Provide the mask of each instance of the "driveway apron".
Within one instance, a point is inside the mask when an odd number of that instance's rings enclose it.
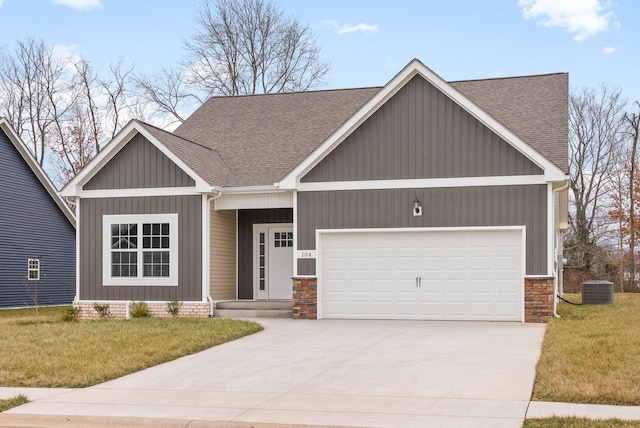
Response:
[[[521,427],[531,394],[545,326],[533,324],[480,322],[321,320],[317,321],[260,319],[266,330],[257,334],[96,386],[44,397],[9,411],[18,414],[104,416],[267,423],[386,427]]]

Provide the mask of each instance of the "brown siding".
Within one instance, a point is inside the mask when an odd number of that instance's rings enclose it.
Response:
[[[309,182],[462,177],[542,174],[542,170],[421,77],[416,76],[358,128],[300,181]]]
[[[212,208],[214,203],[212,200],[211,205],[211,214],[210,231],[211,235],[210,250],[210,294],[214,300],[236,300],[236,293],[236,210],[222,211],[216,211]]]
[[[201,196],[166,196],[158,197],[81,199],[80,204],[80,260],[80,300],[134,300],[157,301],[176,299],[186,301],[198,301],[202,299],[202,222]],[[136,286],[132,287],[120,286],[102,286],[102,215],[125,214],[160,214],[163,213],[178,213],[178,239],[178,257],[179,269],[178,286]]]
[[[546,275],[547,197],[547,185],[532,185],[527,186],[510,186],[454,188],[382,190],[366,190],[323,192],[298,192],[298,222],[297,239],[299,250],[315,249],[315,229],[366,228],[431,227],[493,226],[526,225],[526,273],[530,275]],[[315,262],[308,260],[298,260],[299,275],[315,275]],[[412,213],[413,202],[416,198],[422,202],[423,216],[415,217]]]
[[[194,180],[190,177],[158,149],[140,134],[136,134],[84,187],[85,190],[110,189],[143,188],[178,187],[188,187],[196,185]]]
[[[238,299],[253,299],[253,224],[280,223],[293,223],[293,210],[289,208],[284,208],[280,209],[260,209],[238,210]]]

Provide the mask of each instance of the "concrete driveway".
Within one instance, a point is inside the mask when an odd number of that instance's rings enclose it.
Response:
[[[8,412],[16,414],[110,416],[205,421],[387,427],[521,427],[529,401],[545,325],[517,323],[405,321],[365,321],[325,320],[315,321],[264,319],[258,321],[266,327],[263,332],[90,388],[46,396]]]

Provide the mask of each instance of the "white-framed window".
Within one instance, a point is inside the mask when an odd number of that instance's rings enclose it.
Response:
[[[27,275],[27,279],[30,280],[39,280],[40,278],[40,259],[38,258],[29,258],[28,260]]]
[[[178,214],[149,214],[145,215],[103,215],[103,285],[128,286],[178,286]]]

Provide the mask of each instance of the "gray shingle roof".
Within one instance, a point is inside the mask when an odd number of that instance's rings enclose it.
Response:
[[[280,180],[304,159],[375,94],[381,87],[353,89],[316,91],[296,93],[210,98],[179,127],[174,132],[173,140],[170,133],[160,136],[168,141],[169,148],[212,185],[231,186],[269,185]],[[449,83],[563,170],[567,172],[568,110],[568,75],[562,73],[545,75],[453,82]],[[216,149],[208,153],[206,147]],[[154,132],[165,133],[156,128]]]

